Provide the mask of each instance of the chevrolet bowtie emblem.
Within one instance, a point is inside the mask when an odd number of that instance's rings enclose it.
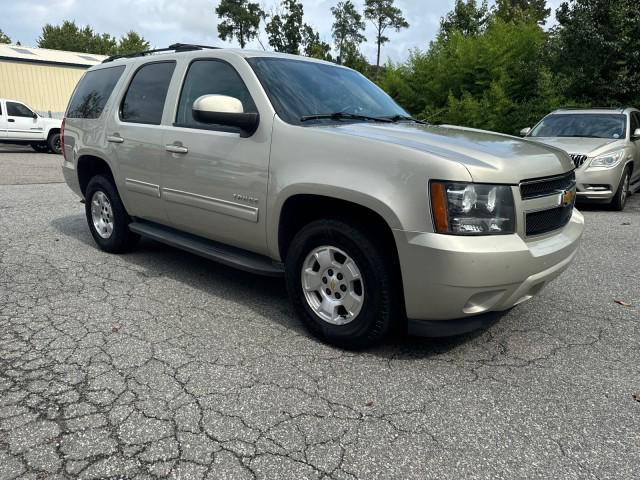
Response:
[[[568,206],[573,204],[575,199],[576,194],[575,189],[570,189],[572,190],[565,190],[562,194],[561,199],[563,207],[564,206]]]

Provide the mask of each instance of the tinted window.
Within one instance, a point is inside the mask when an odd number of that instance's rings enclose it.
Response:
[[[245,112],[257,112],[255,105],[244,83],[234,68],[225,62],[214,60],[199,60],[192,63],[189,68],[182,89],[176,117],[176,125],[195,128],[211,128],[210,125],[198,122],[193,118],[192,109],[194,101],[203,95],[212,94],[224,95],[236,98],[241,101]]]
[[[7,102],[7,115],[15,117],[33,117],[33,113],[30,109],[23,105],[19,103],[11,102]]]
[[[127,122],[149,124],[160,124],[168,89],[175,66],[175,62],[163,62],[144,65],[135,74],[130,84],[121,106],[120,115],[121,120]]]
[[[640,128],[640,114],[637,113],[639,112],[632,112],[631,115],[631,134],[633,135],[636,129]]]
[[[119,66],[92,71],[88,71],[81,79],[73,95],[68,108],[66,116],[70,118],[82,118],[95,119],[100,116],[105,106],[125,68],[124,66]]]
[[[603,114],[577,113],[575,114],[552,114],[543,119],[533,130],[530,136],[537,137],[573,137],[596,138],[607,138],[616,139],[625,138],[626,132],[626,124],[627,120],[626,115],[620,114]]]
[[[290,123],[301,124],[301,117],[320,114],[329,114],[339,112],[378,117],[408,116],[407,112],[397,105],[384,91],[355,71],[341,67],[306,61],[272,58],[252,58],[248,60],[268,94],[271,101],[280,118]]]

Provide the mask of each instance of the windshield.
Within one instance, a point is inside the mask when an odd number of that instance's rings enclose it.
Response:
[[[552,114],[543,119],[532,131],[530,136],[535,137],[578,137],[597,138],[616,139],[625,138],[626,132],[626,116],[622,114],[597,114],[578,113],[574,114]]]
[[[396,104],[384,91],[355,71],[341,67],[306,61],[277,58],[255,57],[248,60],[266,91],[279,117],[289,123],[297,125],[322,122],[367,121],[367,118],[356,118],[353,116],[368,117],[405,117],[409,114]],[[337,113],[352,114],[352,117],[338,116],[331,118],[315,118],[303,124],[305,117],[335,114]]]

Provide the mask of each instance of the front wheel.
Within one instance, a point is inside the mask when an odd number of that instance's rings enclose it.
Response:
[[[629,168],[627,167],[624,172],[621,179],[618,189],[611,203],[612,208],[617,211],[623,211],[626,205],[627,200],[630,194],[630,183],[631,173]]]
[[[123,253],[133,248],[140,237],[129,230],[129,224],[131,220],[127,213],[114,185],[111,180],[104,176],[96,175],[89,182],[85,194],[85,212],[89,228],[95,241],[102,250],[112,253]]]
[[[286,257],[286,279],[288,292],[299,316],[309,331],[326,342],[345,348],[364,348],[380,342],[389,331],[398,311],[400,289],[395,280],[393,265],[387,249],[363,228],[338,220],[321,220],[310,223],[293,238]]]

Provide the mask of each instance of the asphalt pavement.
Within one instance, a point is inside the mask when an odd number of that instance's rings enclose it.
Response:
[[[61,181],[59,156],[34,153],[27,148],[1,147],[0,152],[0,478],[72,478],[353,479],[499,478],[630,479],[640,478],[640,402],[640,326],[640,195],[633,196],[624,214],[593,207],[584,209],[587,233],[574,265],[536,298],[511,310],[485,331],[451,339],[392,338],[385,345],[363,352],[346,352],[319,343],[305,332],[288,303],[283,282],[242,273],[151,241],[143,241],[135,252],[117,257],[97,250],[85,222],[83,206]]]

